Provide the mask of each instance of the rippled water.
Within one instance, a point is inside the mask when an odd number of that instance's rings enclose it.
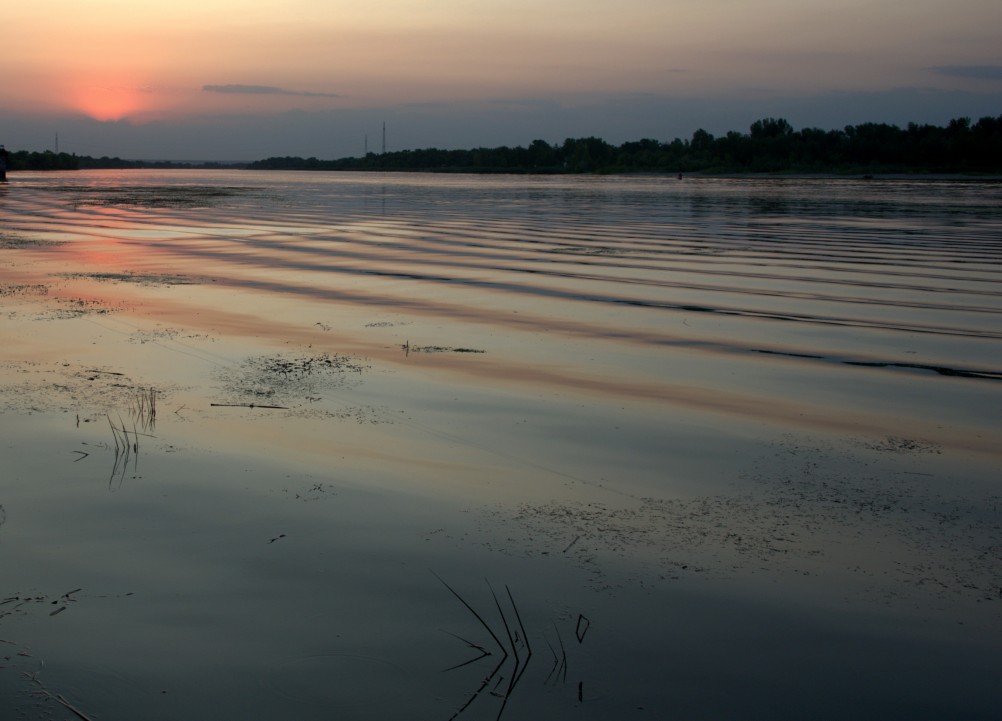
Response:
[[[0,284],[10,342],[2,355],[4,458],[13,471],[0,488],[0,555],[9,568],[0,627],[13,656],[0,687],[26,713],[63,708],[50,697],[62,692],[99,718],[563,718],[990,717],[1000,698],[992,680],[1002,637],[997,468],[1002,457],[1002,184],[974,181],[621,177],[542,177],[132,171],[16,175],[1,190]],[[134,409],[137,387],[160,393],[156,426],[125,459],[110,428]]]

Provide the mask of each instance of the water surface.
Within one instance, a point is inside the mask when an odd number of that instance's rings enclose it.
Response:
[[[0,357],[1,487],[0,696],[28,718],[67,712],[65,702],[95,719],[392,718],[992,718],[998,706],[1000,491],[1002,185],[986,182],[822,179],[558,178],[302,173],[97,171],[14,175],[0,190],[0,295],[4,344]]]

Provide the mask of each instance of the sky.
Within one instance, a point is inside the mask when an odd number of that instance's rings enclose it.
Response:
[[[386,123],[386,149],[491,147],[596,135],[616,145],[629,140],[689,138],[700,127],[714,134],[747,130],[756,119],[782,116],[795,127],[837,128],[867,122],[944,124],[954,117],[1002,116],[1002,2],[995,0],[563,0],[145,0],[40,0],[7,4],[4,11],[0,92],[0,141],[10,150],[56,150],[84,155],[145,159],[241,161],[289,155],[327,159],[381,152]]]

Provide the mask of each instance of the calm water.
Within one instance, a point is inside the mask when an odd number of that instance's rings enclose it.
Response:
[[[998,468],[1002,459],[1002,183],[831,179],[573,178],[136,171],[15,175],[1,190],[0,285],[5,346],[0,356],[4,478],[0,483],[0,660],[0,695],[29,718],[68,712],[57,696],[96,719],[867,718],[993,718],[1002,697],[995,682],[1002,639]],[[158,393],[155,424],[136,401],[143,388]],[[130,451],[112,426],[134,434]]]

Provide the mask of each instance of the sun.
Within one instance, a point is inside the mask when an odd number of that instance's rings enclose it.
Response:
[[[122,73],[113,74],[93,74],[81,75],[67,80],[64,102],[72,109],[96,120],[104,122],[127,120],[136,121],[159,109],[157,94],[151,91],[144,83],[142,79]]]
[[[140,92],[136,88],[115,84],[89,84],[77,86],[69,99],[73,107],[88,116],[99,121],[117,121],[128,117],[143,109],[143,104]]]

